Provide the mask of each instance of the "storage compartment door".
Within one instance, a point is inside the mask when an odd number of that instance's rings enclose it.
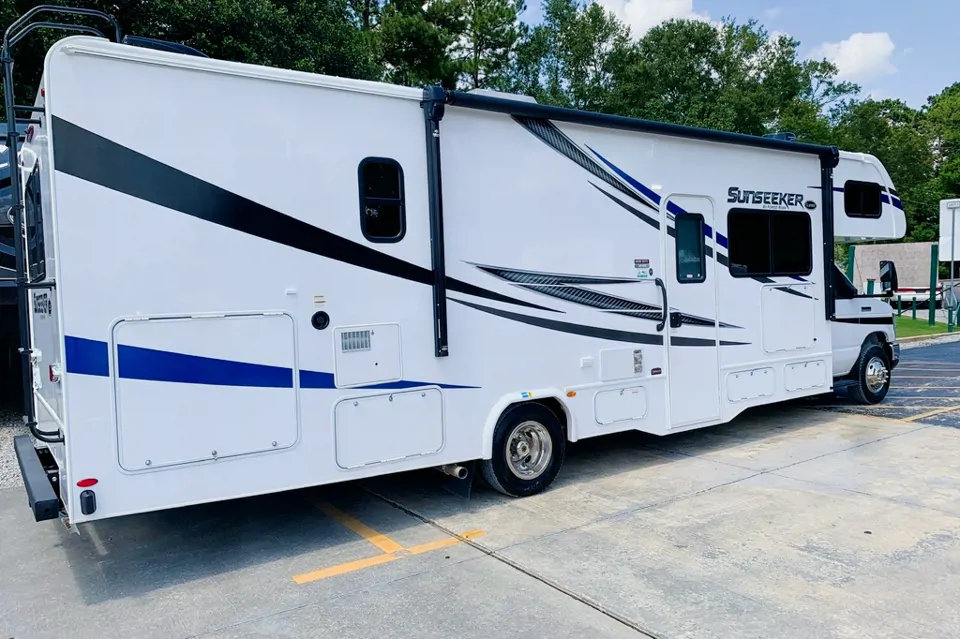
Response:
[[[299,416],[294,322],[285,314],[246,314],[242,315],[133,319],[119,322],[114,328],[111,349],[111,374],[113,378],[117,436],[120,466],[127,470],[140,471],[278,450],[293,446],[299,438]]]
[[[431,388],[341,399],[335,406],[335,424],[337,465],[346,469],[432,454],[440,451],[444,444],[443,398],[440,389]]]

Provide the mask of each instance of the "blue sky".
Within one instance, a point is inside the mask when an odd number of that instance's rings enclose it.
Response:
[[[927,97],[960,80],[960,0],[597,0],[619,15],[637,34],[664,20],[673,17],[696,17],[716,21],[728,15],[743,21],[755,17],[771,31],[785,31],[801,42],[801,56],[827,57],[837,63],[842,78],[859,83],[864,94],[880,98],[900,98],[916,109],[926,103]],[[540,0],[527,0],[528,11],[524,18],[529,22],[539,21]]]

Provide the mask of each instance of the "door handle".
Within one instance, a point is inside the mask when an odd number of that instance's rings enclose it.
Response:
[[[656,329],[658,332],[662,332],[667,322],[669,311],[667,290],[664,283],[660,278],[656,278],[655,281],[656,285],[661,289],[663,305],[661,319],[658,323]]]
[[[682,319],[682,314],[678,311],[674,311],[669,313],[670,321],[670,328],[680,328],[683,322]]]

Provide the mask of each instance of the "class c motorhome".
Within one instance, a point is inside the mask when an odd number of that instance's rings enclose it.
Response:
[[[72,523],[433,467],[472,482],[472,469],[503,494],[525,496],[544,490],[558,474],[567,443],[631,429],[662,435],[729,422],[746,408],[827,393],[846,385],[862,402],[882,401],[899,354],[889,304],[859,295],[833,263],[835,237],[897,238],[906,232],[902,206],[884,167],[872,157],[792,141],[740,135],[546,106],[521,96],[411,88],[235,63],[122,42],[87,34],[62,38],[48,51],[21,162],[23,208],[14,211],[25,237],[18,250],[29,422],[34,434],[16,440],[26,486],[37,519],[63,517]],[[274,122],[279,107],[283,123],[269,127],[250,162],[249,121]],[[888,264],[883,287],[895,287],[895,270]]]

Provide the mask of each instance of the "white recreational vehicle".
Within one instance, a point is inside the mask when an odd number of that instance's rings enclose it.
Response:
[[[846,383],[865,402],[881,401],[899,356],[889,304],[859,296],[833,265],[834,237],[901,238],[905,216],[889,177],[876,159],[829,148],[544,106],[524,97],[403,87],[208,59],[80,35],[59,40],[48,52],[26,147],[24,222],[21,296],[26,309],[27,417],[36,437],[16,442],[36,518],[66,517],[71,523],[433,467],[461,477],[473,467],[497,490],[518,497],[547,488],[561,468],[566,443],[627,429],[663,435],[728,422],[746,408],[829,392]],[[250,121],[273,122],[259,137],[251,163]]]

